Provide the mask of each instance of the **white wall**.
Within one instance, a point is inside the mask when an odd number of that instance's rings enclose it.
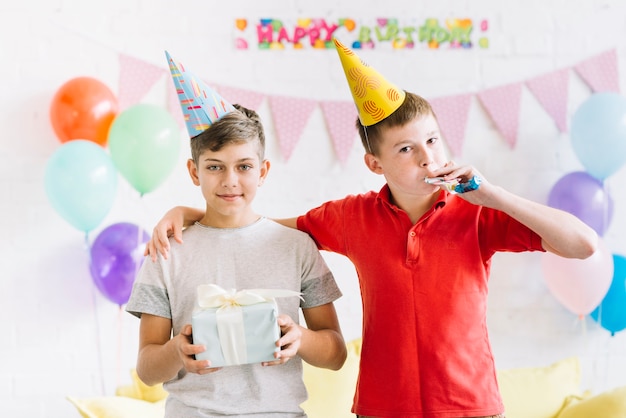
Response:
[[[3,82],[0,98],[0,210],[0,232],[0,315],[5,322],[0,351],[0,409],[5,417],[66,417],[78,415],[64,396],[112,395],[117,385],[129,382],[128,371],[135,363],[138,321],[101,296],[94,288],[88,269],[87,251],[82,234],[62,219],[50,205],[42,183],[47,160],[60,145],[47,118],[51,98],[63,82],[83,74],[98,78],[116,92],[119,73],[118,54],[123,53],[164,68],[164,48],[206,80],[260,92],[325,100],[351,100],[335,51],[234,51],[230,45],[234,18],[354,17],[371,19],[378,17],[452,17],[489,18],[491,47],[487,50],[449,51],[362,52],[363,58],[400,86],[428,97],[466,93],[523,80],[576,63],[602,51],[616,47],[619,59],[621,85],[626,87],[626,5],[619,0],[441,1],[410,1],[239,1],[235,2],[118,0],[87,2],[75,0],[34,0],[0,4],[0,78]],[[558,303],[548,290],[541,273],[539,254],[496,255],[491,282],[489,326],[498,367],[545,365],[573,354],[583,359],[584,387],[598,391],[626,383],[626,331],[612,337],[589,318],[582,321]],[[476,165],[487,178],[521,195],[544,203],[555,180],[569,172],[583,169],[571,149],[568,134],[561,134],[527,90],[523,94],[518,144],[512,149],[506,145],[476,100],[472,102],[463,156],[457,159]],[[323,201],[380,187],[383,180],[366,171],[357,141],[344,168],[336,160],[319,108],[313,114],[291,159],[285,163],[278,150],[267,102],[259,110],[268,128],[268,155],[274,166],[257,200],[257,209],[269,216],[297,215]],[[200,196],[187,177],[184,164],[189,149],[184,147],[177,168],[162,186],[142,198],[122,179],[113,209],[91,238],[107,225],[124,221],[137,223],[149,231],[167,209],[178,204],[201,206]],[[360,302],[354,270],[344,258],[326,255],[345,295],[337,304],[346,339],[360,335]],[[607,179],[615,204],[613,223],[604,238],[612,252],[626,255],[626,196],[620,180],[626,173],[624,169]],[[591,93],[573,74],[569,103],[569,117]],[[163,80],[143,100],[165,106]]]

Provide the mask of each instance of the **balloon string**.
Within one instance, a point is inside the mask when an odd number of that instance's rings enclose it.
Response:
[[[607,388],[608,377],[609,373],[609,367],[611,360],[611,354],[612,350],[610,350],[611,343],[613,339],[614,334],[612,333],[607,337],[608,339],[607,343],[604,347],[604,352],[602,356],[605,360],[605,362],[602,385],[603,388]]]
[[[98,315],[98,308],[96,286],[92,284],[91,288],[92,300],[92,308],[94,316],[95,344],[100,384],[100,391],[102,396],[104,396],[105,392],[104,371],[102,354],[100,333],[100,323]],[[84,243],[88,258],[88,268],[91,269],[92,258],[91,257],[91,252],[89,242],[89,232],[85,233]]]
[[[601,374],[599,371],[600,367],[598,362],[602,356],[600,352],[597,352],[595,357],[594,355],[593,357],[592,374],[594,383],[595,382],[597,382]],[[600,324],[602,323],[602,303],[600,303],[600,304],[597,309],[598,309],[598,314],[597,323]]]
[[[601,229],[603,233],[598,235],[603,235],[608,227],[609,221],[609,214],[610,196],[609,192],[610,192],[608,184],[604,179],[602,183],[604,191],[603,202],[603,223]]]
[[[587,349],[587,340],[586,329],[585,318],[583,314],[578,314],[576,319],[574,322],[574,328],[576,328],[580,325],[581,332],[581,336],[583,345],[582,350],[585,352]]]
[[[143,256],[142,239],[142,229],[141,224],[139,221],[137,224],[137,244],[135,248],[136,254],[134,254],[133,259],[134,264],[135,268],[135,273],[132,281],[136,280],[139,270],[141,264],[140,260],[141,260]],[[143,198],[144,193],[140,193],[140,206],[142,207],[141,211],[144,215],[144,217],[147,215],[145,207],[145,202]]]
[[[587,326],[585,317],[583,314],[579,314],[578,318],[581,326],[581,335],[583,344],[582,353],[580,357],[585,358],[589,358],[589,341],[587,331]],[[592,387],[592,382],[588,384]],[[593,376],[593,372],[592,374],[591,376]]]
[[[598,349],[598,359],[604,360],[604,366],[602,372],[599,372],[600,366],[595,366],[595,373],[599,382],[600,386],[598,389],[606,388],[609,373],[610,357],[611,356],[610,343],[614,334],[612,331],[606,338],[608,338],[607,344],[602,344]],[[602,302],[598,307],[598,314],[597,323],[601,326],[602,323],[603,305]]]
[[[117,350],[116,369],[117,377],[116,375],[117,387],[121,386],[121,367],[122,359],[121,361],[122,355],[122,329],[123,317],[122,317],[124,310],[122,306],[123,305],[119,305],[118,313],[117,330]]]

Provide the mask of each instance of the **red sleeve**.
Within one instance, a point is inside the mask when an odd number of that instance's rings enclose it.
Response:
[[[480,234],[481,246],[483,253],[489,256],[496,252],[514,252],[537,251],[545,251],[541,243],[542,241],[541,237],[529,228],[503,212],[491,209],[483,208],[480,215]]]
[[[345,252],[344,200],[337,200],[324,203],[320,206],[309,211],[297,219],[297,228],[302,231],[308,233],[316,243],[319,249],[344,254]]]

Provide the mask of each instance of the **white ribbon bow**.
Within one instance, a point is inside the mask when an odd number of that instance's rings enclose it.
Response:
[[[238,291],[234,289],[226,290],[219,286],[214,284],[207,284],[198,286],[197,293],[198,306],[202,309],[213,308],[222,308],[251,305],[264,302],[271,302],[274,298],[279,297],[299,296],[301,299],[301,293],[290,290],[282,289],[249,289]]]

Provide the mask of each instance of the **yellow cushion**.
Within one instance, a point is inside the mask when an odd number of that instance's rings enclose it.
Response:
[[[120,386],[117,387],[115,393],[116,396],[122,396],[142,400],[142,395],[139,390],[133,382],[132,384]]]
[[[78,410],[83,418],[133,418],[140,417],[144,418],[163,417],[164,413],[165,398],[167,397],[167,392],[163,389],[162,384],[152,386],[148,386],[140,380],[134,368],[131,372],[132,383],[129,385],[119,386],[116,391],[116,396],[107,396],[86,398],[66,397]]]
[[[167,398],[167,392],[163,389],[163,385],[159,384],[151,386],[146,385],[143,381],[140,380],[135,369],[131,369],[131,376],[135,389],[135,393],[139,395],[138,398],[149,402],[155,402]]]
[[[497,376],[507,418],[555,418],[563,407],[566,399],[572,395],[580,395],[580,366],[578,358],[570,357],[545,367],[519,368],[498,371]]]
[[[154,403],[121,396],[110,396],[86,398],[77,398],[68,396],[67,398],[77,409],[83,418],[163,418],[164,414],[164,410],[165,400]]]
[[[355,418],[351,411],[358,373],[361,344],[361,340],[357,339],[347,343],[347,359],[341,370],[335,371],[314,367],[304,362],[303,378],[309,397],[301,406],[310,418]]]
[[[573,403],[565,407],[562,412],[558,415],[558,418],[588,418],[592,417],[613,418],[622,418],[626,417],[626,385],[615,389],[604,392],[595,396],[589,397]]]

